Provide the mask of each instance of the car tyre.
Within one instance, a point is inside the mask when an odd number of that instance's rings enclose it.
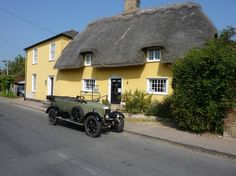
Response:
[[[54,108],[51,108],[48,113],[48,120],[50,125],[56,125],[58,122],[57,115],[58,111]]]
[[[125,119],[121,118],[117,121],[119,123],[115,126],[114,131],[118,133],[119,133],[123,132],[124,126],[124,120]]]
[[[84,120],[84,112],[82,108],[78,106],[77,106],[73,108],[72,109],[71,113],[74,120],[80,123],[81,122]]]
[[[95,116],[91,116],[87,117],[84,123],[85,129],[86,134],[91,137],[95,137],[93,138],[100,136],[102,128],[102,124],[101,122],[97,120]]]

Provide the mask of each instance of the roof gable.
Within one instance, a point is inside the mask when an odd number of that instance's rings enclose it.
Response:
[[[73,39],[78,33],[77,31],[73,30],[68,30],[70,31],[66,31],[51,37],[39,42],[32,45],[24,49],[24,50],[28,50],[29,49],[37,46],[47,42],[55,39],[59,37],[64,36],[70,39]]]

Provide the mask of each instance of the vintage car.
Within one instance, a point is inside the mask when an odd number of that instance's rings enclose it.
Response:
[[[47,96],[46,98],[50,101],[50,105],[45,112],[48,114],[49,124],[53,125],[57,125],[58,120],[62,120],[74,123],[79,125],[83,125],[85,127],[85,131],[87,135],[93,137],[99,137],[103,128],[110,128],[117,132],[123,132],[124,124],[124,116],[119,110],[111,112],[109,107],[97,101],[87,100],[84,99],[84,96],[71,97],[55,96]]]

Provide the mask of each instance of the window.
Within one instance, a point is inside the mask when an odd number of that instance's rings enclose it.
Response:
[[[159,94],[167,94],[167,78],[151,78],[153,79],[148,79],[148,93]]]
[[[55,55],[56,45],[57,44],[54,43],[50,44],[49,60],[51,60],[49,61],[55,60]]]
[[[38,75],[34,74],[32,76],[32,92],[36,92],[36,80],[37,76]]]
[[[160,61],[161,53],[160,49],[148,49],[147,56],[147,61],[149,62]]]
[[[38,50],[39,49],[35,48],[33,50],[33,64],[36,64],[38,61]]]
[[[87,66],[91,66],[93,57],[93,54],[86,54],[85,57],[85,64],[83,65]]]
[[[95,89],[96,81],[93,79],[85,79],[87,80],[83,80],[83,91],[92,91],[92,89]]]

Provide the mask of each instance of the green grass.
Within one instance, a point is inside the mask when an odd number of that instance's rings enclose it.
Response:
[[[7,95],[6,92],[0,92],[0,96],[10,98],[16,98],[18,96],[16,96],[11,92],[10,91]]]

